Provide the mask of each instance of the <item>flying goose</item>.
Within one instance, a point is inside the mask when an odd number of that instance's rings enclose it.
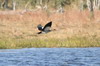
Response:
[[[40,24],[37,26],[38,30],[40,30],[40,32],[38,32],[38,34],[47,33],[51,31],[50,29],[52,25],[52,21],[48,22],[44,27]]]

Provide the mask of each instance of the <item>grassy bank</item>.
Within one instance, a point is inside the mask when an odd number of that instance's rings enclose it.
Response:
[[[3,49],[19,48],[26,48],[39,47],[39,48],[42,47],[48,47],[52,48],[63,47],[72,47],[70,48],[75,47],[100,47],[100,38],[97,38],[93,37],[95,38],[83,37],[72,37],[70,38],[61,39],[53,38],[41,39],[37,38],[27,39],[8,39],[0,40],[0,48]]]
[[[13,12],[0,12],[0,49],[5,49],[18,48],[22,48],[39,47],[72,47],[100,47],[100,21],[99,16],[100,18],[100,12],[98,11],[95,12],[95,18],[91,21],[88,16],[90,16],[89,15],[88,11],[84,11],[82,12],[74,10],[70,10],[72,11],[67,11],[62,14],[56,13],[50,13],[48,17],[48,14],[45,12],[38,11],[36,12],[25,12],[25,13],[21,11]],[[50,33],[38,35],[37,32],[38,32],[37,27],[38,23],[39,24],[45,25],[48,21],[53,21],[53,24],[51,29],[55,29],[55,31],[50,32]]]

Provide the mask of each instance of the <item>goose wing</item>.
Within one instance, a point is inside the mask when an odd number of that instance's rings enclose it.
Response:
[[[50,29],[52,25],[52,21],[48,23],[44,26],[43,31],[46,32],[50,31]]]

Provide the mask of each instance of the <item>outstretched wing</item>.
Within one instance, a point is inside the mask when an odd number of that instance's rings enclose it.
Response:
[[[38,30],[42,31],[43,30],[43,26],[40,24],[37,26]]]
[[[46,32],[50,31],[50,29],[52,25],[52,21],[48,23],[44,26],[43,31]]]

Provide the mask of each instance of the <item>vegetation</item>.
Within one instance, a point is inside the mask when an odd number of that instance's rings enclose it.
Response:
[[[38,47],[36,48],[44,47],[55,48],[68,47],[72,48],[75,47],[73,48],[78,47],[99,47],[100,45],[100,41],[99,40],[100,38],[96,38],[82,37],[74,37],[68,38],[68,37],[65,39],[59,39],[55,38],[41,39],[37,38],[29,39],[11,39],[7,40],[9,39],[5,40],[7,39],[1,40],[0,41],[0,48],[2,49],[6,48],[4,49],[18,48],[27,48]]]
[[[49,8],[53,8],[64,7],[72,5],[76,6],[80,9],[88,8],[91,12],[92,11],[94,6],[95,9],[99,9],[100,7],[100,3],[99,5],[100,0],[19,0],[21,1],[17,0],[0,0],[0,4],[1,8],[6,9],[10,9],[10,10],[14,8],[19,9],[32,9],[37,8],[37,6],[42,8],[46,8],[45,7],[49,9]],[[80,5],[81,8],[79,8]]]
[[[54,48],[61,47],[100,47],[100,18],[99,4],[94,4],[92,3],[96,1],[94,0],[56,0],[0,0],[0,6],[1,4],[0,13],[0,49],[6,49],[17,48],[21,48],[40,47],[50,47]],[[38,35],[37,32],[38,32],[37,25],[40,24],[45,25],[45,24],[50,21],[53,21],[52,29],[54,30],[56,30],[46,34],[42,34]],[[95,0],[98,2],[99,2],[99,0]],[[91,4],[91,7],[87,7],[90,6]],[[5,4],[6,1],[6,6]]]

